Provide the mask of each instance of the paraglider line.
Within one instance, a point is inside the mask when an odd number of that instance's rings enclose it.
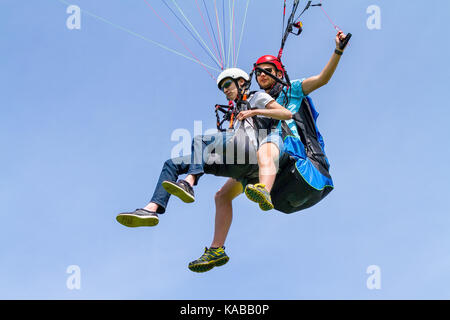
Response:
[[[200,7],[197,0],[195,0],[196,4],[197,7],[203,23],[206,30],[208,34],[208,36],[214,50],[216,57],[221,60],[221,67],[223,71],[223,62],[219,55],[215,45],[212,39],[212,37],[206,24],[206,22],[204,18]]]
[[[244,31],[247,18],[247,14],[249,6],[250,0],[247,0],[247,3],[244,18],[242,25],[242,28],[239,42],[236,59],[236,66],[238,60],[241,46],[243,38]]]
[[[322,0],[321,0],[320,4],[321,10],[322,10],[324,14],[332,25],[333,25],[334,29],[339,32],[340,31],[342,31],[333,21],[327,13],[323,8],[322,2],[324,1]]]
[[[212,31],[215,43],[221,59],[222,67],[222,69],[223,71],[224,63],[221,51],[217,42],[216,34],[215,34],[213,25],[212,24],[208,8],[205,2],[205,0],[203,0],[204,7],[205,7],[209,23],[210,27]]]
[[[219,64],[215,57],[212,57],[210,53],[206,50],[200,42],[195,36],[192,32],[183,22],[176,14],[172,9],[166,2],[165,0],[162,0],[163,2],[166,6],[177,19],[180,23],[188,32],[191,36],[199,45],[209,56],[217,65],[220,69],[221,68],[220,63]]]
[[[285,25],[286,9],[286,0],[284,0],[283,14],[282,29],[282,37],[283,37],[285,29]]]
[[[216,68],[200,62],[186,55],[164,45],[160,43],[150,39],[142,35],[128,29],[122,26],[116,24],[104,18],[90,12],[86,10],[83,10],[84,13],[89,16],[100,21],[112,26],[115,28],[127,33],[135,37],[157,46],[165,50],[175,54],[193,62],[194,62],[212,70],[217,71],[221,71]],[[55,0],[65,5],[71,5],[67,1],[61,0]]]
[[[236,31],[235,7],[235,0],[233,0],[233,63],[234,66],[235,68],[237,64],[235,58],[236,60]]]
[[[228,58],[230,68],[232,66],[234,62],[232,59],[232,43],[233,25],[233,21],[231,4],[231,0],[228,1],[228,5],[229,27],[229,37],[228,54]]]
[[[213,53],[211,51],[208,46],[203,39],[196,29],[187,17],[181,8],[177,3],[175,0],[172,0],[172,1],[177,8],[180,13],[189,25],[198,38],[206,48],[210,55],[210,57],[214,59],[219,67],[220,69],[220,63],[217,58],[215,58]]]
[[[226,63],[225,58],[226,60],[225,54],[224,47],[222,44],[222,37],[221,33],[220,24],[218,13],[216,0],[214,0],[214,2],[216,18],[218,33],[219,42],[221,51],[222,51],[222,55],[224,60],[224,66]]]
[[[225,24],[225,0],[222,0],[222,10],[223,8],[222,14],[223,22],[222,20],[223,28],[223,42],[225,53],[227,52],[226,43],[226,34],[225,29],[226,31]],[[226,62],[227,68],[229,65],[229,60],[227,56]]]
[[[205,66],[192,52],[186,45],[165,21],[164,19],[160,17],[147,0],[144,0],[146,4],[150,7],[153,12],[163,23],[171,32],[178,40],[183,46],[194,58],[196,60],[200,63],[205,70],[210,76],[213,80],[216,80],[213,75],[209,72]]]

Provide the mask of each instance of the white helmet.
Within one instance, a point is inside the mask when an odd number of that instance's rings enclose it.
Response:
[[[250,79],[249,75],[244,71],[242,69],[236,68],[230,68],[225,70],[218,76],[217,80],[217,84],[220,90],[220,84],[223,80],[227,78],[231,78],[235,80],[242,78],[246,81],[249,81]]]

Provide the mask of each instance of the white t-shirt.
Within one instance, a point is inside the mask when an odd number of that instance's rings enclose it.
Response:
[[[265,109],[268,104],[274,100],[270,95],[265,92],[261,91],[262,92],[257,92],[251,95],[248,99],[248,101],[252,109]],[[243,123],[240,121],[236,121],[234,128],[238,129],[241,124],[244,125],[244,129],[248,136],[250,140],[254,145],[257,150],[258,144],[255,133],[254,123],[252,118],[248,118],[243,121]],[[266,118],[268,117],[262,116],[258,116],[261,117]]]

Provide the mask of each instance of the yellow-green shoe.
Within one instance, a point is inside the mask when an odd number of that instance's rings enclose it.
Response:
[[[272,210],[274,207],[273,202],[272,204],[270,193],[265,189],[265,185],[263,184],[259,184],[251,185],[253,184],[248,184],[245,189],[245,193],[248,198],[252,201],[258,203],[261,209],[261,210],[266,211]]]
[[[210,270],[215,267],[225,265],[229,260],[229,258],[224,251],[225,247],[213,248],[209,248],[205,247],[205,252],[200,258],[189,263],[188,267],[191,271],[199,273],[206,272]]]
[[[127,212],[121,213],[117,215],[116,220],[121,224],[128,227],[149,227],[156,226],[159,222],[158,214],[144,209],[137,209],[132,212]]]

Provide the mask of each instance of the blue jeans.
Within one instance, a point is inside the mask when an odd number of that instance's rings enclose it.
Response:
[[[197,185],[199,179],[204,173],[204,167],[207,156],[214,147],[221,144],[225,145],[226,141],[233,136],[233,132],[219,132],[212,135],[203,135],[194,137],[191,148],[192,152],[191,155],[170,159],[165,162],[161,171],[155,190],[150,201],[159,205],[157,213],[165,213],[170,196],[170,195],[162,186],[162,181],[169,181],[176,182],[179,176],[183,174],[192,175],[196,176],[194,185]]]

